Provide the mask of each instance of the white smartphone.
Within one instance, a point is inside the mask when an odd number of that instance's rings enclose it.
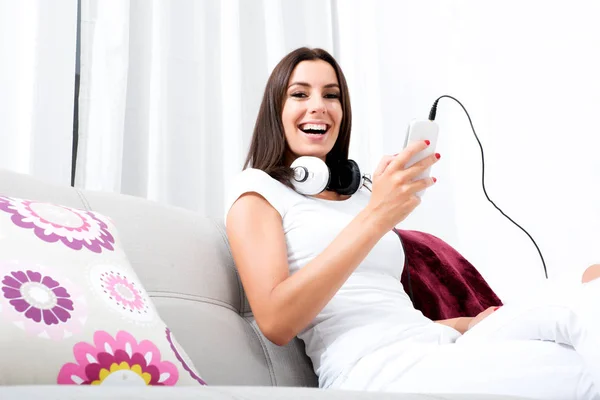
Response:
[[[404,144],[405,149],[409,144],[418,141],[430,140],[430,144],[426,149],[416,154],[410,159],[406,165],[406,167],[410,167],[415,163],[435,153],[438,138],[439,128],[438,124],[434,121],[428,120],[412,120],[408,127]],[[430,176],[430,168],[428,168],[417,176],[414,180],[422,179]],[[422,196],[423,191],[417,193],[418,196]]]

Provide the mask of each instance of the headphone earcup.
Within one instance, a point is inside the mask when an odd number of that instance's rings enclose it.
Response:
[[[362,175],[359,166],[354,160],[349,159],[346,161],[339,164],[336,168],[331,171],[331,181],[327,188],[343,195],[351,195],[358,191],[362,184]]]
[[[294,174],[291,180],[292,185],[298,193],[306,195],[314,195],[320,193],[326,189],[330,183],[331,175],[328,166],[320,159],[316,157],[306,156],[300,156],[291,165]]]

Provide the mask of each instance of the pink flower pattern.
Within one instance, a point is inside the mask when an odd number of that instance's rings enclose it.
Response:
[[[105,218],[92,212],[79,210],[49,203],[23,200],[0,196],[0,211],[12,214],[11,219],[14,224],[22,228],[31,229],[37,237],[49,243],[60,242],[73,250],[80,250],[84,247],[93,252],[100,253],[105,249],[113,252],[115,240],[108,228]]]
[[[147,340],[137,341],[132,335],[124,331],[119,331],[114,338],[105,331],[96,331],[94,335],[94,344],[80,342],[75,345],[73,351],[76,363],[65,363],[57,375],[57,384],[95,385],[109,384],[146,385],[169,386],[175,385],[180,377],[175,365],[168,361],[161,361],[161,355],[156,345]]]
[[[107,294],[116,302],[121,305],[123,309],[129,310],[131,312],[143,312],[147,306],[142,298],[140,290],[136,287],[135,283],[131,282],[125,277],[118,272],[109,271],[102,274],[102,286]]]
[[[55,340],[65,339],[81,331],[87,318],[87,304],[85,299],[78,289],[70,280],[58,276],[56,272],[47,267],[39,265],[29,265],[23,262],[14,262],[10,263],[0,263],[0,286],[2,293],[0,297],[0,312],[6,318],[30,334]]]
[[[152,322],[155,318],[155,314],[153,306],[145,290],[134,275],[128,274],[123,270],[111,265],[99,265],[94,267],[91,272],[91,282],[100,296],[110,307],[119,312],[128,319],[143,322]]]

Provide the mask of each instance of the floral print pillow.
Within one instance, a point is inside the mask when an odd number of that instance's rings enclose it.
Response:
[[[111,220],[101,214],[48,203],[0,196],[0,355],[0,384],[62,384],[85,385],[113,384],[170,386],[175,385],[205,385],[192,363],[160,317],[120,246],[117,232]]]

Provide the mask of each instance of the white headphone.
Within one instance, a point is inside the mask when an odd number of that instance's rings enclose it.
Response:
[[[334,166],[330,169],[327,164],[317,157],[307,156],[300,156],[290,165],[294,173],[291,182],[297,192],[306,195],[314,195],[320,193],[325,190],[330,190],[345,195],[352,195],[361,188],[368,177],[362,175],[360,170],[356,162],[352,160],[343,161]]]

